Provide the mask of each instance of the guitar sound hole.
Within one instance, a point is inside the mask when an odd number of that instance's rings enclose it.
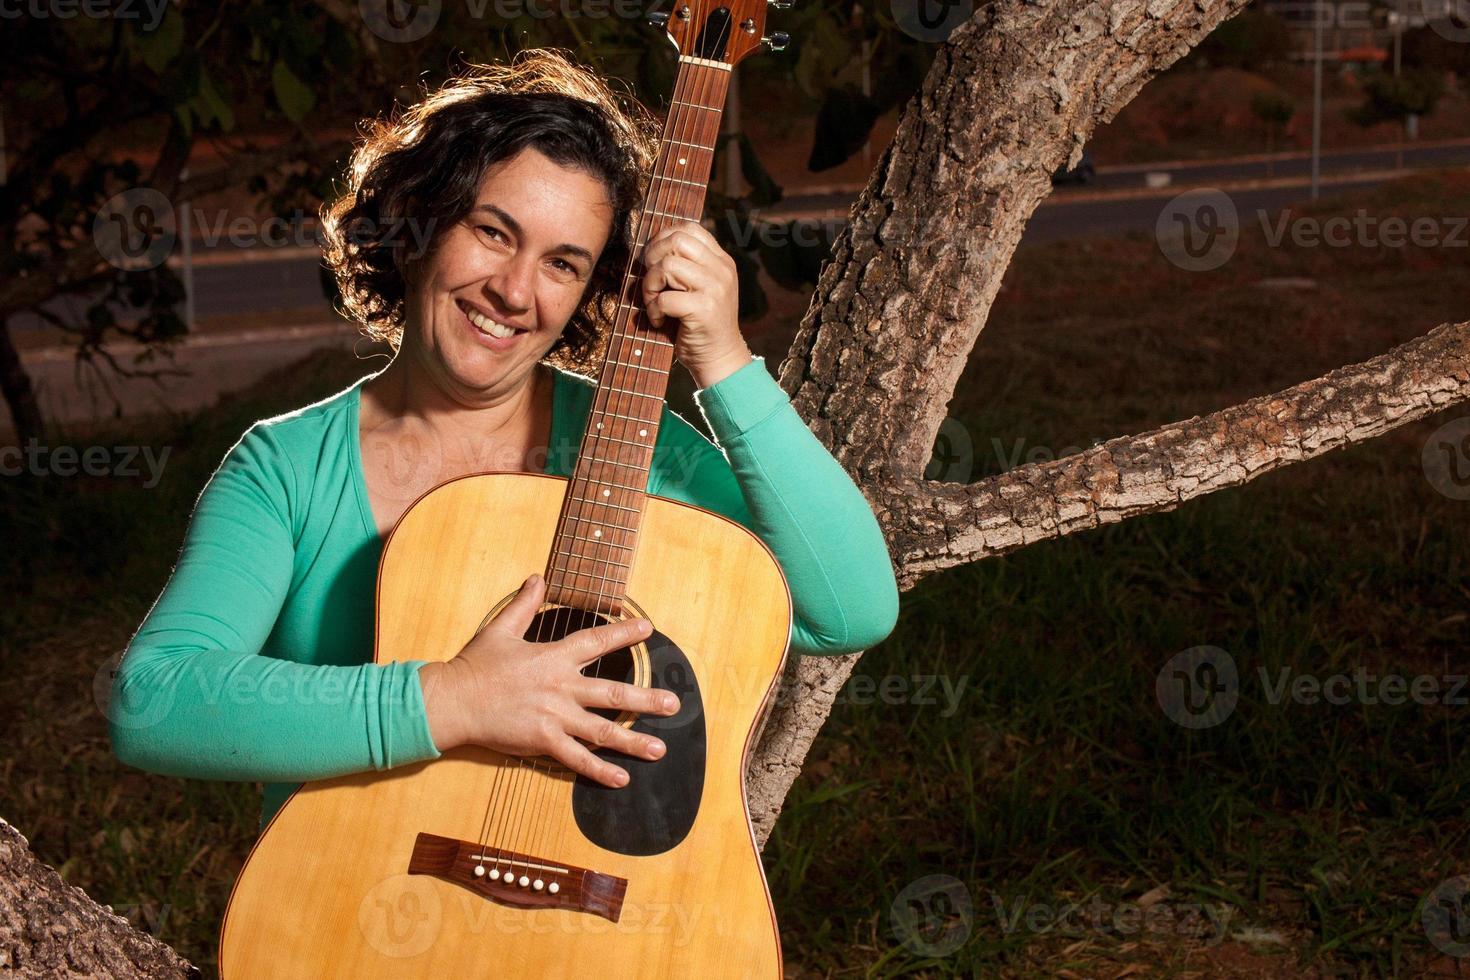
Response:
[[[594,612],[566,607],[554,607],[542,611],[534,617],[524,637],[529,642],[552,642],[581,630],[607,624],[613,621]],[[581,671],[584,676],[643,686],[647,685],[646,652],[640,643],[631,648],[625,647],[606,654],[586,665]],[[589,712],[613,720],[624,727],[629,727],[635,722],[637,716],[616,708],[588,707]]]

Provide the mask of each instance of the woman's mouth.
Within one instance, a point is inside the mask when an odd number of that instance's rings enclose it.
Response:
[[[465,316],[467,325],[478,341],[496,350],[505,350],[514,345],[517,339],[530,331],[525,329],[509,327],[495,321],[474,308],[458,302],[459,308]]]

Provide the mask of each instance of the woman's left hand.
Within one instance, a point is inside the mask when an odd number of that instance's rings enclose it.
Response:
[[[679,321],[674,356],[687,367],[699,388],[707,388],[748,364],[753,356],[738,327],[738,278],[735,263],[709,232],[697,222],[685,221],[668,226],[655,235],[644,251],[645,275],[643,281],[644,305],[651,324],[661,327],[666,317]]]

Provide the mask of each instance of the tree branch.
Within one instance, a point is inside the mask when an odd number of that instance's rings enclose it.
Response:
[[[909,480],[883,490],[881,509],[906,589],[930,573],[1147,513],[1169,511],[1194,498],[1248,482],[1274,470],[1377,436],[1470,399],[1470,322],[1441,325],[1425,335],[1374,358],[1205,416],[1196,416],[1144,433],[1118,438],[1061,459],[1023,466],[971,485]]]

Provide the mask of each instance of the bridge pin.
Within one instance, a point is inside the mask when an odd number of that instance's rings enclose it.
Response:
[[[559,883],[553,881],[549,884],[548,889],[549,893],[554,894],[560,891]]]
[[[486,873],[483,865],[475,865],[473,872],[474,876],[479,877],[483,877]]]
[[[519,883],[522,887],[526,886],[529,882],[528,876],[522,875],[519,879]]]
[[[501,871],[497,868],[490,871],[490,876],[491,880],[499,880],[501,876]]]
[[[544,880],[537,878],[533,883],[533,888],[539,891],[544,888]]]

